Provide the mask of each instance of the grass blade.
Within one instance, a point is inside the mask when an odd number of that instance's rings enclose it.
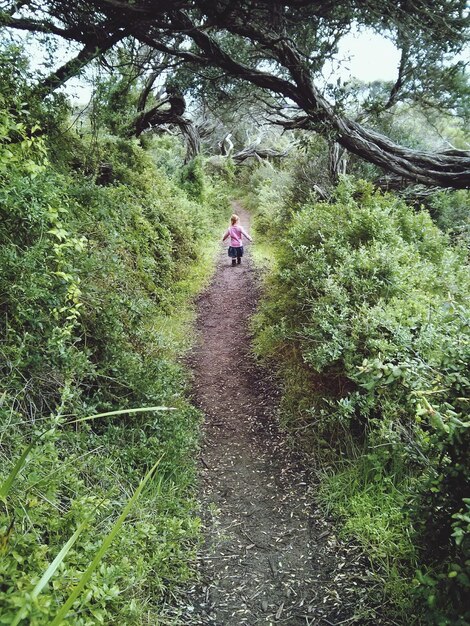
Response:
[[[123,523],[148,481],[152,478],[161,459],[159,459],[145,476],[128,502],[111,530],[104,540],[93,560],[83,574],[72,592],[54,619],[49,626],[58,626],[65,618],[69,610],[86,585],[89,581],[95,569],[96,569],[111,543],[118,533]]]
[[[27,446],[17,461],[7,477],[0,487],[0,499],[4,500],[7,496],[16,477],[21,470],[26,461],[29,454],[36,443],[36,440]]]
[[[92,420],[103,417],[119,415],[124,414],[131,414],[140,412],[151,411],[168,411],[177,410],[173,407],[155,406],[157,407],[143,407],[131,409],[125,409],[101,413],[88,416],[65,422],[65,425],[74,424],[85,421]]]

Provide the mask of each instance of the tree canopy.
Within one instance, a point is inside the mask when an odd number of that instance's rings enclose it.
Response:
[[[1,1],[0,23],[3,27],[58,37],[81,44],[80,53],[33,87],[36,93],[45,96],[82,70],[86,64],[130,40],[148,52],[140,57],[148,91],[152,86],[151,78],[163,70],[171,71],[174,81],[183,92],[206,90],[208,95],[229,94],[247,83],[261,99],[266,91],[271,121],[287,129],[302,128],[316,132],[372,163],[401,177],[429,185],[459,188],[470,187],[470,152],[453,148],[439,152],[427,152],[400,145],[373,128],[373,115],[389,109],[401,102],[418,102],[425,107],[442,109],[466,119],[468,115],[468,87],[462,54],[468,33],[468,16],[465,0],[402,0],[398,2],[307,0],[244,0],[235,3],[228,0],[90,0],[75,2],[49,0],[43,3]],[[383,34],[392,40],[401,53],[396,81],[367,100],[354,116],[347,112],[343,85],[326,86],[321,71],[336,52],[341,38],[356,27],[367,27]],[[139,133],[153,119],[142,108],[138,124]],[[174,114],[176,122],[181,121],[181,107],[163,115],[165,121]],[[154,120],[159,123],[163,113],[155,110]],[[172,109],[178,101],[173,97]]]

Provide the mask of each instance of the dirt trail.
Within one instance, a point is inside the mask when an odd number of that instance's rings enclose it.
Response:
[[[357,556],[353,549],[339,546],[326,520],[315,510],[304,471],[276,428],[277,393],[274,385],[254,361],[250,353],[249,319],[256,307],[258,296],[256,276],[247,244],[241,266],[231,267],[225,248],[221,253],[217,271],[210,287],[200,298],[198,324],[200,340],[191,358],[194,375],[194,400],[206,415],[201,462],[200,494],[205,534],[205,541],[200,557],[201,587],[195,590],[184,623],[221,626],[281,624],[298,625],[367,623],[352,617],[354,609],[340,594],[343,587],[358,589],[354,571]],[[233,204],[244,226],[250,228],[249,215],[237,204]]]

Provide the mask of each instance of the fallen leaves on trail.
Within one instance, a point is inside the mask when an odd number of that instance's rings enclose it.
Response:
[[[194,374],[193,395],[196,403],[206,414],[200,472],[200,496],[205,542],[199,556],[200,583],[189,589],[175,623],[198,626],[249,626],[287,624],[291,626],[365,624],[391,624],[369,606],[374,579],[358,547],[338,540],[333,525],[314,504],[315,485],[312,479],[277,428],[276,420],[279,389],[251,358],[247,320],[257,307],[258,287],[247,257],[235,270],[227,265],[225,256],[221,256],[219,268],[209,289],[199,301],[198,325],[200,340],[190,359]],[[241,207],[236,207],[244,224],[249,220]]]

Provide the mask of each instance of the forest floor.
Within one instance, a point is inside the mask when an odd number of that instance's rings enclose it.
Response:
[[[198,562],[200,581],[189,593],[180,623],[217,626],[287,624],[293,626],[387,623],[372,616],[367,608],[372,583],[367,564],[357,546],[339,540],[331,523],[317,507],[314,500],[314,483],[302,463],[278,428],[276,419],[279,391],[271,374],[260,367],[251,354],[249,320],[256,308],[260,293],[259,278],[247,244],[241,265],[232,268],[226,250],[221,251],[217,270],[210,286],[199,298],[197,329],[199,338],[190,358],[194,378],[193,387],[194,402],[205,414],[204,434],[200,459],[200,495],[204,540]],[[233,209],[241,216],[241,223],[249,230],[251,217],[237,202]]]

